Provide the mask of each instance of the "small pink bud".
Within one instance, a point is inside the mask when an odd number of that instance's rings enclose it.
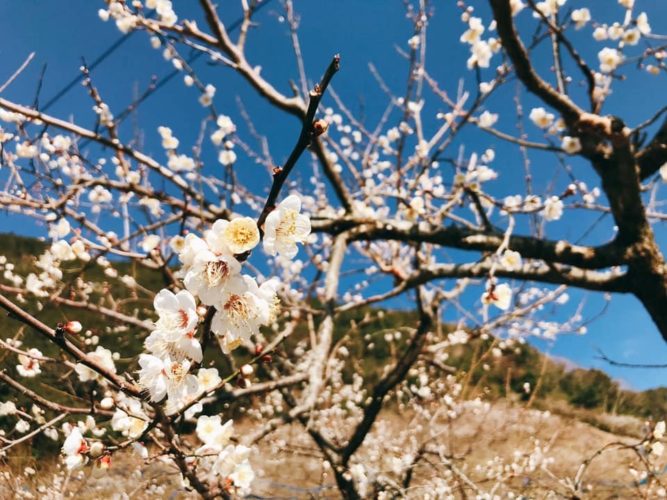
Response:
[[[80,322],[76,321],[70,321],[65,324],[65,330],[66,330],[70,333],[75,334],[81,332],[82,328],[82,326]]]
[[[99,467],[102,469],[109,469],[111,466],[111,457],[110,455],[106,455],[102,457],[101,457],[99,461]]]

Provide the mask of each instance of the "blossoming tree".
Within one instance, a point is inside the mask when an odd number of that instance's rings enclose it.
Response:
[[[167,124],[157,130],[167,162],[121,140],[121,124],[86,67],[81,68],[98,124],[94,130],[0,96],[1,207],[48,225],[49,245],[25,275],[3,258],[0,304],[17,323],[0,348],[16,362],[0,371],[0,381],[26,403],[2,402],[0,413],[10,425],[0,436],[2,454],[42,434],[60,442],[66,474],[111,467],[116,454],[132,448],[146,464],[159,458],[177,470],[184,487],[206,498],[238,496],[253,490],[253,453],[285,426],[297,426],[316,452],[318,463],[346,498],[401,495],[493,498],[523,489],[517,477],[542,477],[541,488],[574,498],[583,493],[589,461],[613,449],[629,450],[648,480],[638,487],[647,498],[664,491],[656,474],[665,424],[651,425],[639,442],[612,444],[586,461],[573,477],[556,477],[541,444],[475,471],[465,469],[442,435],[469,411],[486,411],[487,402],[467,399],[466,374],[446,364],[450,350],[478,339],[489,340],[479,362],[519,348],[529,334],[546,337],[585,329],[587,319],[580,312],[559,320],[546,320],[546,306],[561,307],[568,301],[567,288],[634,294],[667,340],[667,269],[652,226],[663,218],[658,191],[667,174],[667,121],[656,127],[665,108],[636,125],[602,112],[606,100],[622,75],[634,71],[648,78],[665,77],[665,37],[652,32],[648,15],[634,7],[634,0],[611,2],[619,19],[610,25],[593,20],[598,2],[513,0],[463,1],[445,8],[458,11],[462,22],[459,50],[469,50],[468,68],[477,82],[452,96],[430,74],[426,59],[427,32],[434,10],[427,0],[404,3],[415,33],[399,51],[409,68],[403,97],[393,95],[376,72],[380,87],[389,94],[386,112],[378,124],[363,123],[329,86],[342,63],[338,55],[322,63],[324,74],[313,86],[301,65],[290,96],[265,78],[246,55],[245,45],[261,2],[242,0],[243,20],[234,39],[211,0],[198,1],[206,26],[191,21],[168,0],[110,0],[101,4],[100,20],[115,23],[121,32],[142,31],[200,97],[196,107],[207,111],[200,138],[215,146],[222,169],[205,171],[199,143],[191,156]],[[302,123],[291,155],[279,166],[243,141],[232,118],[215,110],[215,85],[202,80],[182,53],[197,50],[215,63],[232,68],[264,100]],[[612,215],[615,226],[602,244],[588,246],[552,235],[551,222],[572,217],[577,209]],[[471,152],[459,139],[472,132],[514,145],[524,165],[491,166],[499,162],[493,149]],[[521,83],[516,94],[518,136],[502,130],[492,99],[514,81]],[[566,174],[538,193],[532,182],[532,154],[549,154]],[[363,343],[366,355],[378,341],[388,344],[391,355],[374,379],[349,352]],[[235,165],[251,160],[268,168],[266,192],[239,184]],[[377,321],[386,302],[414,309],[408,323],[387,331]],[[507,197],[494,190],[492,181],[505,169],[524,168],[525,184]],[[74,379],[57,401],[28,382],[46,373]],[[384,408],[409,414],[410,428],[390,433],[378,417]],[[600,44],[597,60],[589,60],[571,39],[575,31]],[[296,56],[300,62],[298,22],[291,0],[283,3]],[[152,289],[127,270],[127,262],[162,278],[162,289]],[[242,433],[235,430],[228,404],[241,401],[248,408]],[[587,162],[596,184],[590,188],[569,165],[572,158]],[[42,309],[55,306],[68,313],[64,322],[49,325],[40,320]],[[550,56],[548,73],[531,55],[539,49]],[[117,338],[141,338],[143,352],[118,342]],[[300,185],[291,174],[297,168],[311,181]],[[37,335],[48,341],[48,351],[34,347]],[[344,320],[353,311],[364,311],[362,321]],[[529,94],[540,103],[523,112]],[[100,325],[78,321],[84,311]],[[376,329],[362,336],[365,323]]]

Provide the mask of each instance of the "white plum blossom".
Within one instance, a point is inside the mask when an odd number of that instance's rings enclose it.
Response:
[[[659,457],[663,454],[665,446],[659,441],[657,441],[650,444],[650,451],[653,456]]]
[[[15,430],[19,433],[23,434],[29,431],[30,429],[30,423],[27,421],[23,419],[19,419],[15,425]]]
[[[242,463],[238,464],[234,471],[230,474],[230,478],[233,482],[236,487],[242,490],[247,490],[250,486],[255,477],[254,471],[248,461],[243,461]]]
[[[555,196],[551,196],[545,201],[544,208],[542,214],[546,221],[554,221],[560,219],[563,213],[563,202],[559,197]]]
[[[642,35],[647,35],[651,33],[651,27],[648,21],[648,17],[646,13],[642,12],[637,16],[636,23],[637,28]]]
[[[185,154],[175,155],[171,155],[168,161],[168,167],[172,170],[176,172],[185,171],[191,171],[195,169],[195,160]]]
[[[70,224],[66,218],[60,218],[58,223],[53,225],[49,233],[49,236],[55,239],[63,238],[70,232],[71,228]]]
[[[147,0],[147,7],[154,8],[159,16],[161,21],[168,26],[174,25],[178,19],[173,9],[171,0]],[[154,5],[149,7],[149,4]]]
[[[622,38],[624,44],[633,46],[638,44],[641,37],[641,33],[640,33],[639,29],[631,29],[625,31]]]
[[[588,8],[579,8],[581,9],[576,9],[572,12],[571,17],[572,20],[575,24],[575,29],[580,29],[584,27],[591,20],[591,16],[590,12]]]
[[[200,97],[199,102],[202,106],[207,107],[211,105],[216,92],[216,87],[211,84],[206,84],[204,91]]]
[[[467,43],[472,45],[478,42],[485,30],[484,26],[481,19],[477,17],[470,17],[468,24],[469,28],[461,35],[460,40],[463,43]]]
[[[153,216],[158,217],[163,214],[163,210],[162,210],[160,201],[155,198],[144,197],[139,200],[139,206],[145,206]]]
[[[563,6],[566,2],[566,0],[547,0],[539,2],[535,5],[536,10],[544,16],[549,17],[556,14],[558,11],[559,7]],[[534,17],[539,18],[540,16],[538,12],[534,12]]]
[[[487,68],[490,66],[490,61],[493,55],[493,51],[489,43],[483,41],[479,41],[471,46],[471,55],[467,61],[467,65],[468,69],[473,69],[474,67]]]
[[[305,242],[311,230],[310,220],[307,215],[300,214],[301,208],[301,201],[299,197],[295,195],[290,195],[281,202],[267,217],[264,226],[264,237],[263,242],[264,250],[270,255],[274,256],[277,254],[292,259],[298,252],[297,243]]]
[[[16,367],[17,372],[23,377],[30,378],[34,377],[40,374],[41,372],[39,359],[44,355],[36,348],[32,348],[27,351],[27,354],[19,354],[18,357],[19,363]]]
[[[35,273],[30,273],[27,277],[25,286],[27,291],[33,295],[40,297],[46,297],[50,294],[44,289],[46,285]]]
[[[248,460],[250,449],[242,445],[235,446],[230,444],[221,451],[213,464],[212,469],[215,473],[223,477],[232,477],[240,466],[249,465]],[[251,481],[255,474],[247,472],[240,477],[244,485],[248,483],[248,477]]]
[[[185,244],[185,239],[184,237],[180,235],[176,235],[169,240],[169,248],[173,251],[178,254],[182,252],[184,248]]]
[[[187,270],[194,262],[196,257],[199,253],[209,249],[207,242],[194,234],[190,233],[185,236],[181,249],[178,254],[179,255],[179,259],[183,265],[184,270]]]
[[[27,142],[17,143],[16,148],[16,153],[19,158],[33,158],[37,156],[38,150],[36,146],[26,141]]]
[[[50,250],[54,258],[61,261],[68,261],[75,260],[76,256],[68,242],[64,240],[59,240],[52,245]]]
[[[483,128],[489,128],[493,126],[497,122],[498,118],[497,114],[490,113],[489,111],[484,111],[480,116],[478,120],[479,126]]]
[[[230,279],[216,312],[213,318],[211,328],[221,339],[223,351],[227,353],[239,346],[245,340],[249,340],[251,336],[257,334],[262,325],[267,325],[271,318],[271,306],[258,286],[254,278],[247,275],[234,277]]]
[[[198,437],[204,444],[207,450],[222,451],[230,441],[234,431],[232,420],[228,420],[225,424],[221,424],[221,419],[220,415],[210,416],[201,415],[197,420],[196,433]]]
[[[122,404],[124,408],[117,408],[111,420],[111,426],[114,431],[120,432],[124,435],[133,439],[140,437],[148,426],[149,419],[144,412],[140,401],[133,398],[124,398]]]
[[[98,346],[94,352],[88,353],[88,357],[97,364],[112,373],[116,373],[116,369],[112,352],[102,346]],[[85,382],[95,380],[101,383],[106,383],[106,379],[101,375],[87,366],[81,363],[77,363],[75,366],[75,370],[78,375],[81,382]]]
[[[227,136],[235,132],[236,128],[230,117],[223,115],[219,115],[217,119],[217,124],[218,128],[211,136],[211,140],[216,146],[220,146]]]
[[[184,286],[192,293],[198,296],[202,303],[209,305],[214,305],[219,302],[226,285],[232,277],[239,275],[241,266],[230,252],[225,252],[216,254],[207,249],[201,251],[197,256],[184,277]]]
[[[503,268],[512,271],[516,270],[521,268],[522,264],[522,258],[520,253],[518,252],[507,249],[503,253],[500,259],[500,263]]]
[[[188,333],[194,330],[198,322],[198,318],[195,299],[188,291],[182,290],[175,294],[169,290],[163,288],[156,296],[154,300],[154,307],[159,317],[155,325],[157,329],[168,330],[172,330],[183,334]]]
[[[603,41],[608,39],[608,32],[605,26],[597,26],[593,32],[593,38],[597,41]]]
[[[94,204],[102,204],[111,202],[113,198],[111,192],[99,185],[97,185],[90,191],[88,197],[90,202]]]
[[[660,167],[659,172],[660,175],[663,182],[667,182],[667,162]]]
[[[562,140],[561,146],[564,151],[569,154],[575,154],[581,151],[582,146],[579,138],[575,137],[568,136],[564,136]]]
[[[623,36],[625,28],[620,23],[616,22],[611,25],[612,26],[607,27],[607,35],[609,39],[614,40],[619,40]]]
[[[140,245],[144,252],[149,253],[156,248],[157,248],[160,243],[161,239],[158,235],[149,235],[144,237]]]
[[[542,107],[538,107],[532,109],[529,115],[530,120],[539,128],[547,128],[551,126],[554,120],[554,114],[548,112]]]
[[[241,254],[250,251],[259,243],[260,239],[259,229],[255,220],[249,217],[237,217],[230,221],[224,220],[219,220],[215,222],[213,227],[207,236],[207,241],[212,248],[219,251],[225,248],[233,254]],[[216,243],[210,244],[215,239]]]
[[[198,382],[196,377],[188,372],[191,365],[190,360],[173,361],[168,357],[164,359],[148,354],[139,354],[139,364],[141,368],[139,372],[139,384],[149,391],[151,401],[158,402],[167,397],[170,403],[177,405],[186,401],[190,397],[196,395],[198,391]]]
[[[447,339],[450,345],[455,345],[464,344],[468,342],[469,338],[469,334],[465,330],[460,329],[448,334]]]
[[[195,300],[190,292],[184,290],[175,294],[165,289],[158,293],[154,301],[154,306],[159,318],[155,325],[155,329],[145,340],[145,348],[153,354],[164,359],[170,359],[178,361],[188,358],[196,362],[201,362],[202,358],[201,346],[195,335],[198,319]]]
[[[17,409],[15,403],[12,401],[5,401],[7,402],[0,403],[0,416],[14,415],[16,413]]]
[[[511,12],[513,16],[517,14],[522,11],[525,7],[525,5],[522,0],[510,0],[510,4]]]
[[[231,165],[235,163],[237,159],[237,155],[233,150],[229,149],[224,149],[219,152],[218,160],[223,166],[227,166]]]
[[[71,244],[71,248],[76,258],[85,262],[90,261],[91,257],[90,253],[86,250],[86,244],[82,240],[78,239]]]
[[[604,73],[609,73],[614,71],[623,61],[623,55],[619,50],[612,48],[606,48],[602,49],[598,54],[598,58],[600,63],[600,70]]]
[[[482,296],[482,302],[485,304],[491,304],[504,311],[508,309],[511,303],[512,293],[512,289],[508,284],[504,283],[500,284],[488,283],[486,292]]]
[[[89,452],[90,448],[87,442],[83,437],[81,432],[78,426],[73,426],[68,436],[64,442],[61,450],[65,457],[65,462],[67,469],[72,470],[82,466],[85,462],[86,458],[85,454]]]
[[[496,179],[498,177],[498,173],[494,170],[485,165],[475,165],[474,168],[470,169],[466,174],[465,178],[466,182],[479,182],[481,183]]]
[[[197,377],[199,385],[200,390],[203,392],[208,392],[216,388],[222,381],[216,368],[201,368],[197,373]]]
[[[179,144],[179,140],[173,136],[172,130],[167,127],[161,126],[157,128],[162,140],[162,147],[167,150],[173,150],[177,148]]]

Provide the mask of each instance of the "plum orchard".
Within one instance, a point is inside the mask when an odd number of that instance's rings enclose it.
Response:
[[[667,122],[660,122],[665,107],[634,126],[601,110],[629,72],[637,78],[665,78],[665,36],[653,33],[649,15],[629,0],[598,2],[491,0],[432,5],[426,0],[403,2],[414,34],[397,49],[408,73],[406,89],[396,96],[373,65],[370,69],[388,98],[385,112],[376,125],[359,120],[329,85],[341,64],[335,56],[316,85],[310,85],[301,56],[297,16],[290,0],[282,4],[299,72],[288,96],[267,80],[245,51],[261,3],[241,0],[243,16],[235,39],[210,0],[178,8],[168,0],[125,1],[102,3],[99,17],[125,33],[140,31],[199,96],[191,111],[204,115],[197,144],[184,144],[168,123],[147,131],[163,148],[157,156],[147,154],[121,131],[125,111],[112,109],[104,98],[106,82],[96,82],[86,66],[80,69],[98,124],[90,129],[0,96],[0,205],[10,213],[33,219],[48,228],[49,245],[25,273],[18,264],[1,259],[0,304],[18,325],[0,345],[6,362],[0,380],[22,400],[1,402],[0,452],[10,458],[13,448],[43,435],[60,443],[64,467],[38,490],[53,495],[91,468],[107,470],[120,450],[134,450],[146,465],[159,459],[177,472],[183,487],[208,498],[243,495],[253,490],[257,444],[272,443],[275,455],[309,449],[323,478],[332,478],[344,497],[515,498],[527,489],[578,498],[585,492],[588,466],[601,455],[615,452],[628,454],[628,478],[645,498],[666,495],[660,479],[665,423],[650,423],[637,443],[612,443],[591,455],[573,475],[555,473],[548,443],[521,443],[512,455],[472,465],[451,437],[467,412],[486,413],[490,403],[474,397],[468,374],[447,364],[451,350],[483,339],[473,361],[483,368],[518,349],[528,336],[551,339],[564,332],[585,333],[589,321],[580,307],[572,309],[568,288],[634,294],[667,339],[667,268],[654,234],[654,224],[665,219],[659,194],[667,173]],[[202,53],[214,65],[229,67],[267,103],[301,122],[301,132],[283,165],[274,163],[262,125],[241,109],[250,136],[242,138],[235,119],[216,110],[216,86],[199,74],[184,53]],[[461,17],[459,48],[466,53],[468,73],[452,96],[452,82],[438,83],[428,68],[443,64],[441,53],[427,60],[427,32],[434,25],[436,8]],[[563,236],[562,224],[579,225],[580,213],[610,218],[605,242],[591,246]],[[411,323],[383,328],[381,304],[398,297],[413,309]],[[238,164],[267,168],[268,195],[242,182]],[[48,375],[68,379],[57,400],[36,381]],[[236,430],[223,402],[245,405],[244,432]],[[385,407],[411,424],[391,433],[379,415]],[[517,168],[524,181],[510,194],[495,181]],[[65,321],[47,325],[40,318],[50,306],[66,311]],[[146,268],[161,276],[162,286],[150,287],[135,270]],[[502,117],[497,104],[514,93],[516,114]],[[303,430],[288,444],[275,437],[284,425]],[[379,344],[388,352],[379,368],[369,364]],[[557,173],[550,182],[537,182],[550,161]],[[481,137],[502,143],[504,147],[474,149]],[[134,338],[142,339],[143,353],[128,348]],[[21,476],[4,475],[22,492]],[[1,93],[22,72],[23,67],[0,88]],[[355,311],[364,313],[354,321],[342,320]],[[524,393],[538,389],[525,381]],[[519,134],[505,131],[512,121]]]

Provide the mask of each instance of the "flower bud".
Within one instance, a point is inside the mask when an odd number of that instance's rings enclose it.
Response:
[[[111,466],[111,455],[106,455],[102,457],[101,457],[99,461],[99,467],[104,470],[109,469]]]
[[[67,332],[74,334],[81,332],[82,328],[82,326],[80,322],[76,321],[68,321],[65,325],[64,327]]]
[[[113,399],[109,397],[104,397],[100,403],[101,408],[106,410],[111,409],[114,405],[114,401]]]
[[[312,126],[313,128],[313,133],[316,137],[321,135],[325,133],[328,129],[329,125],[327,121],[323,119],[319,119],[314,121]]]
[[[90,446],[90,450],[89,452],[91,457],[96,458],[100,456],[103,452],[104,450],[104,446],[102,443],[98,442],[93,442]]]

